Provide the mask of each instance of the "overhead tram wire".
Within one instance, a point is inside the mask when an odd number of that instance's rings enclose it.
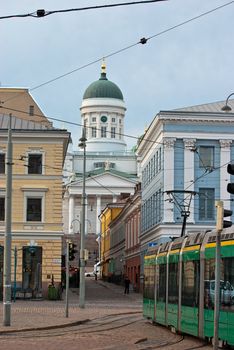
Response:
[[[144,137],[144,135],[139,136],[135,136],[123,133],[116,133],[116,135],[121,135],[127,138],[134,139],[138,141],[140,140],[141,141],[143,140],[152,144],[161,145],[163,146],[164,144],[165,143],[149,139]],[[36,114],[35,112],[34,116],[38,117],[42,117],[45,118],[45,117],[50,120],[59,122],[74,126],[83,127],[83,125],[81,123],[73,122],[58,118],[47,116],[40,114]],[[1,108],[3,108],[12,112],[20,112],[20,113],[28,115],[29,114],[28,111],[18,110],[20,109],[15,109],[8,107],[2,106],[0,103],[0,111],[1,113]],[[184,147],[182,146],[175,145],[174,147],[178,149],[184,149]],[[36,121],[32,119],[28,119],[26,120],[34,122]],[[222,167],[221,165],[220,167],[213,169],[213,171],[217,169]],[[206,169],[205,174],[209,174],[210,172],[209,173]],[[86,126],[86,128],[93,128],[90,126]],[[234,148],[234,144],[230,146]],[[99,128],[97,128],[97,130],[102,130]],[[112,133],[109,131],[107,131],[107,133]],[[40,122],[41,121],[37,121],[35,122]]]
[[[35,86],[30,89],[29,90],[29,91],[33,91],[51,83],[74,73],[85,68],[102,61],[104,57],[105,58],[109,58],[113,56],[128,50],[140,44],[144,45],[145,44],[150,40],[162,35],[170,31],[189,23],[202,17],[209,14],[221,9],[234,3],[234,0],[217,7],[203,13],[197,16],[191,18],[178,24],[168,28],[158,33],[152,35],[147,38],[143,37],[137,42],[115,51],[111,53],[101,57],[81,66],[70,71],[66,73],[60,75],[45,82]],[[3,101],[0,103],[4,103],[17,97],[19,95],[15,95],[15,96],[9,98]],[[24,16],[25,18],[25,15],[18,15],[20,16]]]
[[[134,5],[138,5],[151,3],[167,1],[169,0],[140,0],[142,1],[127,2],[123,3],[119,3],[103,5],[89,6],[88,7],[74,8],[58,10],[47,11],[43,9],[39,9],[36,11],[31,13],[23,14],[12,15],[2,16],[1,15],[0,20],[14,18],[24,18],[26,17],[41,18],[54,14],[63,13],[74,12],[92,10],[102,9],[109,8],[127,6]]]

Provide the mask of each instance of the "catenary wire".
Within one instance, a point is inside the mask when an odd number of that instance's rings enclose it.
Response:
[[[102,5],[90,6],[78,8],[74,8],[57,10],[45,11],[47,10],[41,9],[30,13],[22,14],[10,15],[2,16],[1,15],[0,20],[14,18],[22,18],[29,17],[40,18],[48,16],[53,14],[62,13],[74,12],[92,10],[103,9],[116,7],[120,7],[133,5],[137,5],[153,3],[167,1],[169,0],[142,0],[140,1],[128,2]]]
[[[42,122],[46,123],[46,119],[63,123],[70,125],[81,127],[85,127],[80,123],[68,121],[58,118],[35,113],[34,116],[38,117],[45,118],[45,120],[41,121]],[[120,135],[125,137],[128,138],[134,139],[141,142],[142,141],[148,142],[152,144],[159,145],[164,145],[164,143],[162,142],[157,141],[149,139],[150,138],[145,138],[144,135],[140,136],[136,136],[128,134],[122,133],[117,133],[116,131],[116,135]],[[8,107],[2,106],[0,102],[0,109],[3,108],[5,109],[13,112],[17,112],[28,115],[29,113],[25,111]],[[174,145],[174,148],[180,149],[184,149],[184,146]],[[27,119],[27,121],[31,121],[36,123],[40,123],[41,122],[39,121],[36,121],[32,119]],[[91,129],[93,127],[91,126],[86,126],[87,129]],[[106,130],[106,133],[111,133],[111,131]],[[96,128],[96,130],[101,130],[101,128]],[[234,148],[234,144],[230,146]],[[190,150],[195,152],[197,151],[195,150]],[[15,117],[21,119],[23,118]],[[8,115],[11,113],[7,114]]]
[[[146,44],[149,40],[153,39],[170,31],[177,28],[189,23],[202,17],[209,14],[221,9],[222,8],[226,6],[228,6],[234,3],[234,1],[229,2],[222,5],[205,12],[197,16],[191,18],[178,24],[168,28],[158,33],[152,35],[147,38],[143,37],[137,42],[115,51],[102,57],[83,65],[68,72],[60,75],[45,82],[35,86],[30,89],[29,90],[29,91],[33,91],[37,89],[67,76],[76,72],[92,65],[103,60],[103,58],[109,58],[113,56],[123,52],[139,44]],[[3,103],[17,97],[17,95],[15,95],[15,96],[5,100],[0,102]]]

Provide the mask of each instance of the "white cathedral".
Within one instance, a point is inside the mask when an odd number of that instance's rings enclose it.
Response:
[[[137,172],[137,161],[134,151],[127,151],[127,147],[124,137],[124,123],[126,108],[122,92],[116,84],[107,79],[106,72],[106,67],[103,62],[100,78],[89,85],[84,94],[80,109],[81,111],[81,121],[86,131],[86,170],[85,174],[86,214],[85,230],[86,234],[100,235],[100,225],[99,216],[101,212],[107,204],[117,202],[129,194],[134,194],[135,185],[138,181]],[[81,200],[83,185],[83,160],[84,154],[83,149],[67,153],[65,168],[74,174],[69,177],[65,178],[65,189],[63,205],[64,229],[65,234],[80,233],[81,213],[82,209]]]

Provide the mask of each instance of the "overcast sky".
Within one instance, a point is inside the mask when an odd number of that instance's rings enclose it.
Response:
[[[182,26],[151,39],[144,45],[138,45],[106,59],[108,79],[116,83],[123,93],[127,109],[125,121],[125,134],[140,136],[159,111],[224,100],[234,89],[234,1],[230,5]],[[0,82],[2,87],[25,87],[31,89],[43,83],[137,42],[143,37],[150,37],[182,22],[229,2],[224,0],[170,0],[163,2],[114,8],[56,14],[42,18],[17,18],[0,20],[1,46]],[[81,123],[79,110],[84,92],[88,85],[99,78],[101,62],[98,62],[30,92],[47,116],[61,119],[68,122]],[[38,9],[53,10],[125,2],[129,0],[33,0],[12,0],[0,2],[0,15],[31,13]],[[80,136],[80,127],[54,122],[54,126],[66,128],[72,132],[73,148],[77,150],[77,143]],[[134,140],[126,138],[129,149],[135,144]]]

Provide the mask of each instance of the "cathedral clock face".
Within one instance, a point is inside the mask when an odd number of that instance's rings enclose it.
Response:
[[[101,122],[105,122],[103,123],[107,122],[107,117],[105,116],[101,116]]]

